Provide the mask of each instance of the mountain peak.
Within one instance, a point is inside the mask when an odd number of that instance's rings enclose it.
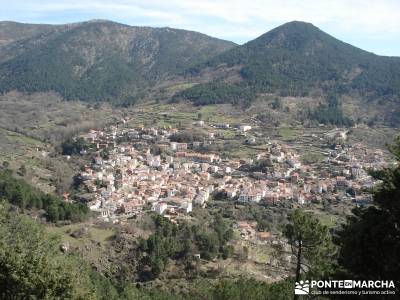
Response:
[[[311,23],[304,22],[300,21],[291,21],[275,28],[272,30],[262,35],[256,39],[247,43],[250,46],[254,46],[258,47],[262,46],[282,48],[297,50],[308,46],[310,42],[317,41],[325,40],[333,37],[330,36]]]
[[[318,28],[315,25],[309,22],[294,20],[293,21],[287,22],[275,28],[286,27],[309,27]]]
[[[105,19],[92,19],[90,20],[84,22],[86,23],[113,23],[115,22]]]
[[[290,21],[292,22],[285,23],[275,28],[269,32],[267,33],[280,32],[284,32],[293,34],[310,35],[308,36],[315,35],[322,35],[329,36],[329,35],[318,28],[318,27],[311,23],[300,21]]]

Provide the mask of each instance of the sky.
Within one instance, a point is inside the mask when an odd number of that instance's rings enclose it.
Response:
[[[46,23],[57,24],[77,22],[93,19],[106,19],[130,25],[141,26],[171,27],[197,31],[216,37],[242,44],[286,22],[295,20],[309,22],[339,39],[365,50],[381,55],[400,56],[400,0],[247,0],[107,0],[0,0],[0,20],[9,20],[30,23]]]

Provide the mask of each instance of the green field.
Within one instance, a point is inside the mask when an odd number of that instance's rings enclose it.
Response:
[[[106,228],[100,228],[92,226],[84,226],[86,225],[81,223],[79,224],[74,224],[63,226],[57,227],[59,226],[47,226],[46,231],[50,234],[57,235],[61,237],[62,242],[66,242],[74,246],[79,246],[84,245],[85,241],[90,240],[100,244],[102,246],[106,245],[108,240],[115,234],[114,230]],[[73,231],[81,229],[87,227],[87,233],[83,237],[79,238],[72,237],[71,234]]]
[[[279,127],[278,130],[278,134],[285,140],[289,140],[294,138],[298,135],[297,134],[296,130],[288,127]]]

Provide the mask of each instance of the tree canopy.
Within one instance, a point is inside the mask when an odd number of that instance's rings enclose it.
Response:
[[[89,210],[86,204],[82,203],[69,203],[65,202],[56,196],[44,193],[33,187],[24,180],[15,178],[9,170],[0,171],[0,199],[4,199],[11,204],[17,206],[23,210],[28,209],[44,209],[46,218],[50,221],[55,222],[61,220],[81,221],[88,215]]]
[[[336,250],[332,242],[331,235],[327,227],[321,224],[318,219],[311,214],[305,212],[300,209],[296,209],[289,215],[289,223],[285,226],[284,234],[287,238],[293,254],[296,258],[295,261],[296,265],[295,270],[296,281],[299,281],[303,277],[326,278],[333,273],[333,262],[336,254]]]

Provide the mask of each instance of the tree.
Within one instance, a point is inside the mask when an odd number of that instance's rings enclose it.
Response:
[[[90,286],[90,282],[85,282],[89,279],[83,272],[84,269],[79,267],[77,262],[67,257],[61,257],[57,247],[58,239],[53,237],[46,236],[44,229],[37,223],[28,217],[23,215],[16,215],[7,211],[7,206],[4,202],[0,202],[0,299],[94,299]]]
[[[272,109],[277,110],[281,110],[282,108],[282,102],[279,98],[275,98],[271,105]]]
[[[68,138],[68,139],[64,141],[61,145],[62,154],[64,155],[68,155],[79,154],[81,150],[87,149],[89,147],[88,146],[85,140],[82,138],[72,139],[74,138]]]
[[[338,233],[337,243],[340,247],[339,258],[338,260],[340,267],[339,273],[345,274],[350,278],[372,280],[400,280],[400,172],[400,168],[398,164],[395,168],[387,168],[371,174],[382,182],[373,190],[374,200],[374,205],[369,207],[361,208],[357,208],[353,210],[353,215],[348,217],[347,223],[343,227]],[[398,137],[393,145],[390,149],[400,163],[400,137]],[[397,293],[400,287],[397,285]]]
[[[291,247],[291,251],[295,258],[296,267],[295,268],[295,279],[298,283],[304,273],[310,276],[314,276],[325,277],[331,273],[333,264],[332,263],[335,250],[328,228],[320,223],[318,219],[300,209],[295,209],[289,217],[289,221],[284,230],[284,234],[288,240],[288,242]]]

